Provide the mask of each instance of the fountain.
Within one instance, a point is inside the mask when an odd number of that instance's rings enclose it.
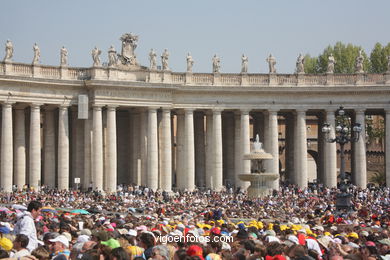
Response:
[[[252,165],[250,174],[240,174],[239,179],[243,181],[248,181],[252,184],[247,188],[248,197],[264,197],[268,195],[272,192],[272,187],[270,182],[275,180],[279,178],[279,173],[269,173],[264,171],[263,164],[263,160],[268,160],[273,159],[273,156],[263,150],[262,145],[259,140],[259,135],[256,135],[256,140],[253,144],[253,150],[250,154],[245,154],[243,158],[245,160],[251,160],[251,165]]]

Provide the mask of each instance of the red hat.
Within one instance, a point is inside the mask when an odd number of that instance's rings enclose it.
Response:
[[[221,232],[220,228],[215,227],[211,229],[210,232],[215,235],[220,235],[221,233]]]
[[[197,256],[203,260],[204,260],[203,255],[203,249],[199,246],[195,245],[191,245],[187,250],[187,255],[190,256]]]

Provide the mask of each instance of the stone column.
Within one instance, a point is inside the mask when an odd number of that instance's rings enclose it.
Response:
[[[137,111],[131,111],[131,119],[132,135],[131,142],[132,156],[133,156],[132,160],[133,174],[132,178],[132,182],[137,185],[141,185],[141,164],[140,143],[140,113]]]
[[[295,158],[294,153],[295,149],[294,144],[295,146],[295,136],[296,130],[295,119],[295,115],[290,113],[285,116],[286,121],[285,140],[285,165],[286,165],[285,169],[286,179],[289,184],[293,184],[297,183],[296,181],[296,177]]]
[[[171,134],[171,110],[167,108],[163,108],[162,113],[162,121],[161,152],[161,175],[160,173],[161,181],[161,189],[167,191],[172,191],[172,157]]]
[[[156,108],[148,108],[148,134],[147,141],[148,139],[147,154],[147,186],[155,192],[158,188],[158,146],[157,123],[157,112]]]
[[[25,108],[15,108],[15,127],[14,132],[15,130],[14,147],[15,147],[14,152],[14,184],[17,186],[18,190],[22,190],[23,187],[26,182],[26,147],[25,124]]]
[[[148,111],[144,110],[140,112],[140,143],[141,163],[141,185],[147,185],[147,158],[148,138]]]
[[[92,143],[93,147],[92,154],[92,186],[94,190],[103,190],[103,139],[102,110],[102,106],[94,105],[93,108],[93,139]]]
[[[366,155],[365,128],[365,111],[362,109],[358,109],[360,110],[355,110],[355,123],[359,123],[361,125],[362,129],[358,142],[355,144],[353,153],[354,153],[355,170],[354,174],[355,174],[356,185],[362,188],[366,188],[367,184],[367,174],[366,159]]]
[[[270,153],[273,157],[273,159],[269,161],[267,171],[272,173],[276,173],[279,174],[279,156],[278,133],[278,125],[277,110],[269,110],[268,113],[268,129],[267,133],[268,135],[267,139],[269,140],[268,143],[267,141],[268,145],[266,152]],[[277,180],[273,181],[270,182],[270,187],[277,190],[279,189],[279,177]]]
[[[108,106],[107,109],[107,158],[106,156],[107,162],[107,170],[108,170],[106,174],[107,192],[115,192],[117,187],[117,138],[116,115],[116,106]]]
[[[30,172],[29,177],[29,182],[30,186],[36,190],[39,188],[41,180],[41,143],[40,110],[40,104],[32,104],[31,107],[30,133],[30,151],[29,153],[30,157],[29,164],[30,164],[29,168]]]
[[[234,181],[235,187],[244,187],[245,182],[241,181],[238,176],[241,174],[242,166],[242,162],[243,160],[241,150],[241,114],[239,111],[235,111],[234,116],[234,166],[235,172]]]
[[[213,189],[217,191],[221,191],[223,184],[223,168],[222,162],[223,158],[221,157],[223,156],[222,151],[222,127],[221,114],[221,110],[217,109],[216,109],[214,110],[213,111],[213,143],[214,150],[213,157],[214,162],[213,177]]]
[[[205,187],[206,180],[205,177],[205,135],[204,120],[204,116],[203,112],[196,112],[194,115],[194,120],[195,142],[195,176],[196,186],[199,187]]]
[[[185,178],[185,174],[184,149],[184,115],[182,111],[177,111],[176,120],[176,130],[177,128],[176,137],[176,187],[180,189],[184,189]]]
[[[193,109],[185,109],[185,114],[184,139],[185,169],[186,176],[185,181],[185,188],[190,191],[194,190],[195,186],[195,160],[194,137],[194,132],[193,113]]]
[[[213,161],[212,157],[213,151],[213,118],[212,113],[213,112],[209,111],[206,114],[206,172],[205,176],[206,180],[206,188],[212,188],[213,186]]]
[[[243,160],[244,154],[249,154],[250,152],[250,131],[249,127],[250,123],[249,116],[249,110],[241,110],[241,132],[240,130],[241,135],[240,139],[241,143],[241,156],[242,163],[241,174],[250,174],[251,170],[251,164],[250,160]],[[248,183],[245,188],[247,188],[248,185],[249,187],[249,183]]]
[[[318,113],[317,116],[318,119],[317,124],[317,149],[318,153],[317,168],[317,183],[321,183],[324,184],[325,182],[325,170],[326,166],[324,162],[325,162],[325,146],[326,142],[324,138],[324,133],[322,133],[322,128],[324,125],[325,120],[326,122],[326,114],[322,113]]]
[[[68,113],[68,106],[62,106],[62,104],[59,108],[58,131],[58,190],[68,190],[69,186],[69,127],[68,120],[69,122]]]
[[[385,162],[386,182],[386,186],[389,187],[390,187],[390,109],[389,109],[385,111]]]
[[[337,185],[337,151],[336,142],[331,143],[327,142],[325,142],[325,173],[323,177],[324,185],[328,187],[336,187]],[[329,136],[330,140],[335,138],[335,110],[333,109],[329,109],[327,110],[326,111],[326,121],[330,126],[331,132],[330,130]]]
[[[92,160],[93,162],[92,153],[92,143],[93,143],[92,139],[93,137],[91,129],[92,129],[92,122],[91,117],[91,112],[89,109],[88,113],[89,113],[88,119],[85,119],[84,124],[84,173],[82,181],[83,185],[83,188],[86,189],[93,188],[93,178],[91,168],[92,170]],[[91,187],[91,183],[92,181],[92,185]]]
[[[1,148],[1,187],[4,192],[12,192],[13,176],[13,133],[12,110],[12,104],[7,102],[2,104],[2,117]]]
[[[307,132],[306,123],[306,110],[297,110],[296,123],[296,128],[295,145],[294,143],[295,151],[295,167],[296,171],[295,172],[296,177],[295,179],[298,186],[302,188],[306,188],[308,184],[307,161],[307,135],[306,130]]]

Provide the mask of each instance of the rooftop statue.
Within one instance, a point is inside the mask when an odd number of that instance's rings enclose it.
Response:
[[[12,42],[8,39],[5,45],[5,49],[6,55],[5,53],[4,61],[11,61],[12,59],[14,50]]]
[[[165,49],[161,56],[162,64],[162,68],[164,71],[169,70],[168,62],[169,56],[170,55],[168,51],[166,50],[168,49]]]
[[[100,54],[101,56],[101,50],[99,50],[95,45],[95,47],[92,51],[91,53],[93,61],[93,67],[100,67],[101,65]]]
[[[213,73],[219,73],[220,71],[220,58],[215,54],[212,60],[213,68]]]
[[[248,57],[243,54],[242,53],[242,58],[241,58],[242,60],[241,73],[247,73],[248,71]]]
[[[152,70],[156,70],[157,68],[157,55],[155,51],[153,50],[155,49],[151,49],[149,55],[150,65],[150,69]]]
[[[190,53],[188,53],[187,56],[186,61],[187,59],[187,72],[192,72],[192,68],[194,63],[194,61]]]
[[[364,73],[364,66],[363,68],[364,56],[362,54],[362,50],[359,50],[359,54],[357,58],[356,57],[355,68],[355,72],[358,73]]]
[[[32,64],[38,64],[40,59],[40,55],[41,55],[39,47],[36,42],[33,47],[34,56],[33,59]]]
[[[299,74],[303,74],[305,73],[304,68],[304,63],[305,59],[303,55],[301,54],[299,54],[299,55],[296,62],[296,73]]]
[[[60,65],[63,66],[67,66],[68,64],[68,50],[63,46],[60,51]]]
[[[271,53],[268,58],[265,60],[268,62],[269,68],[269,73],[276,73],[275,64],[276,66],[276,61],[275,57],[271,56],[273,55]]]
[[[336,61],[335,63],[335,59],[332,53],[328,58],[327,73],[333,74],[334,72],[334,68]]]
[[[108,65],[109,67],[113,67],[117,65],[117,54],[115,49],[111,44],[111,46],[108,51],[108,61],[109,59]]]
[[[131,33],[126,33],[125,35],[124,33],[120,39],[122,42],[122,46],[121,55],[119,55],[119,58],[122,64],[127,65],[138,65],[138,63],[136,57],[135,52],[134,52],[137,46],[138,38],[138,36],[134,35]]]

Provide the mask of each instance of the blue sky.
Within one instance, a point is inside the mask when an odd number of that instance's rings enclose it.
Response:
[[[179,0],[132,1],[128,0],[107,1],[89,0],[69,0],[65,1],[41,0],[32,1],[8,0],[1,3],[0,16],[0,55],[2,59],[4,55],[4,45],[7,39],[11,39],[15,47],[14,61],[30,63],[33,57],[32,46],[36,41],[41,49],[41,64],[59,65],[59,50],[63,45],[69,50],[69,66],[88,67],[92,65],[91,50],[96,46],[103,50],[102,61],[107,61],[107,51],[111,44],[120,52],[120,37],[123,33],[132,32],[140,36],[136,53],[141,64],[148,66],[148,54],[151,48],[155,49],[159,56],[166,47],[171,54],[169,64],[173,71],[184,72],[186,65],[185,59],[187,52],[191,52],[195,62],[193,72],[211,72],[211,57],[217,53],[221,58],[221,72],[236,73],[240,71],[242,54],[249,56],[249,73],[267,73],[266,57],[271,53],[277,58],[277,71],[281,73],[293,73],[298,53],[317,55],[328,45],[340,41],[362,46],[369,53],[376,42],[387,44],[390,40],[390,1],[386,0],[369,1],[357,0],[250,0],[243,1],[219,0],[199,0],[195,1]]]

